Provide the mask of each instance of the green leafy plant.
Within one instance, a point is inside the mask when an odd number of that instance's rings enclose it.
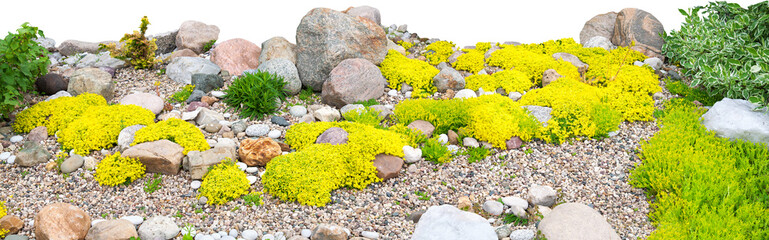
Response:
[[[344,119],[351,122],[355,122],[364,124],[376,127],[381,128],[380,124],[383,118],[379,117],[379,111],[373,109],[366,106],[363,110],[359,109],[349,111],[344,114]]]
[[[417,195],[419,200],[426,201],[430,200],[431,198],[431,196],[425,192],[421,191],[415,191],[415,195]]]
[[[182,103],[186,102],[188,98],[189,98],[195,87],[195,85],[185,85],[181,90],[174,93],[168,100],[169,102],[173,102]]]
[[[214,40],[210,40],[210,41],[204,44],[203,48],[203,52],[207,52],[212,49],[217,40],[215,38]]]
[[[43,31],[24,22],[18,30],[16,34],[9,32],[5,38],[0,40],[0,118],[8,118],[10,112],[22,104],[23,96],[24,93],[34,90],[35,79],[47,73],[47,67],[49,63],[48,51],[33,40],[39,37],[45,37]]]
[[[303,88],[298,95],[298,98],[302,101],[308,103],[315,103],[317,97],[314,93],[314,91],[312,87],[311,86],[307,86],[307,88]]]
[[[263,198],[262,196],[263,192],[258,192],[254,193],[251,193],[247,194],[242,197],[244,201],[245,205],[250,206],[254,205],[255,206],[260,206],[264,204]]]
[[[374,105],[378,105],[380,103],[374,98],[363,101],[358,101],[353,104],[360,104],[364,106],[365,107],[369,107]]]
[[[678,9],[686,19],[679,30],[674,30],[662,37],[666,41],[661,50],[671,61],[682,66],[681,71],[682,75],[691,78],[690,87],[701,87],[711,96],[721,95],[730,98],[742,98],[766,107],[769,96],[769,49],[769,5],[766,0],[750,6],[746,9],[735,3],[719,2],[711,2],[705,6],[698,6],[688,10]]]
[[[146,167],[138,159],[134,158],[122,157],[120,152],[115,152],[117,153],[105,157],[97,166],[95,178],[99,183],[101,185],[116,186],[122,184],[129,184],[135,180],[144,176]]]
[[[701,103],[706,106],[711,106],[722,99],[724,97],[718,94],[711,96],[706,92],[698,88],[693,88],[680,81],[672,80],[668,78],[663,80],[666,84],[666,87],[671,93],[679,95],[688,101],[697,101]]]
[[[190,224],[185,224],[182,228],[183,236],[182,234],[182,239],[185,240],[192,240],[194,239],[194,235],[193,237],[195,231],[194,226],[193,226]]]
[[[228,109],[233,109],[241,112],[241,116],[248,117],[251,119],[259,119],[266,115],[272,114],[276,112],[279,106],[278,101],[285,101],[287,94],[283,89],[286,83],[281,76],[265,72],[259,71],[256,73],[247,73],[235,79],[230,87],[225,91],[225,95],[223,101],[228,105]]]
[[[453,158],[451,152],[444,145],[434,138],[431,138],[426,140],[423,146],[422,150],[424,158],[429,161],[439,164],[450,162]]]
[[[156,173],[153,176],[150,180],[145,183],[144,191],[149,194],[151,194],[161,188],[162,179],[161,175]]]
[[[154,39],[150,40],[145,35],[149,22],[147,16],[144,16],[141,20],[139,31],[135,31],[131,34],[125,34],[119,41],[124,45],[119,48],[115,43],[103,44],[98,45],[100,50],[108,50],[111,56],[120,59],[127,59],[134,68],[139,69],[147,69],[153,67],[156,62],[155,55],[155,51],[158,49]]]
[[[503,214],[503,219],[502,219],[505,224],[512,224],[516,226],[524,226],[528,224],[528,219],[522,218],[519,217],[514,214],[510,213],[511,214]]]
[[[473,148],[469,148],[463,152],[461,153],[463,154],[467,154],[468,156],[468,163],[474,163],[484,159],[488,156],[489,156],[489,150],[483,147],[471,147]]]

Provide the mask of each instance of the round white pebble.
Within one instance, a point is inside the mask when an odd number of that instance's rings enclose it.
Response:
[[[312,234],[312,231],[309,229],[303,229],[302,231],[301,229],[301,234],[303,237],[310,238]]]
[[[238,236],[238,230],[234,229],[230,229],[228,235],[229,236],[235,238]]]
[[[247,178],[249,182],[249,184],[254,184],[256,182],[257,178],[256,176],[247,176]]]
[[[449,140],[447,135],[445,134],[440,134],[438,138],[438,141],[443,144],[444,144],[448,143],[448,139]]]
[[[280,138],[280,137],[282,134],[283,133],[279,130],[272,130],[268,133],[268,137],[275,139]]]
[[[196,189],[200,188],[202,184],[202,182],[197,180],[195,180],[191,182],[191,188]]]
[[[391,89],[388,93],[388,95],[394,97],[398,95],[398,91],[393,89],[392,91]]]
[[[11,164],[15,163],[16,156],[15,155],[11,155],[8,159],[4,160],[7,162],[5,163]]]
[[[247,164],[246,164],[242,162],[237,162],[236,164],[238,168],[242,171],[244,171],[248,168]]]
[[[210,94],[215,97],[220,98],[221,98],[227,94],[221,91],[211,91]]]
[[[126,220],[127,220],[133,224],[135,225],[139,225],[144,221],[143,217],[139,216],[127,216],[120,218]]]
[[[219,233],[214,233],[210,235],[212,236],[210,237],[213,237],[215,239],[221,239],[222,237],[223,236]]]
[[[246,240],[254,240],[258,237],[258,233],[254,230],[245,230],[244,232],[243,230],[242,237]]]
[[[377,239],[379,238],[379,234],[375,232],[367,231],[362,231],[361,234],[362,237],[370,239]]]
[[[8,159],[11,155],[11,153],[9,152],[2,152],[4,153],[0,153],[0,160],[4,160]]]
[[[17,136],[13,136],[10,138],[10,142],[13,143],[17,143],[22,141],[23,139],[23,137],[19,135],[15,135]]]
[[[258,172],[258,167],[247,167],[246,170],[246,172],[250,173],[254,173]]]
[[[270,234],[264,234],[266,235],[262,236],[261,240],[274,240],[276,239],[274,235]]]
[[[222,236],[221,240],[236,240],[236,238],[229,236]]]

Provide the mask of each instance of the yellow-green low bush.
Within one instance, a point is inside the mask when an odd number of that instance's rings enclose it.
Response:
[[[139,130],[135,133],[134,141],[131,146],[141,143],[154,141],[164,139],[174,142],[184,147],[183,155],[184,153],[185,155],[190,151],[204,151],[209,149],[210,147],[206,141],[203,133],[197,127],[192,124],[177,118],[170,118],[170,119],[159,122],[155,124],[149,125]]]
[[[105,99],[99,95],[90,93],[86,93],[73,97],[62,97],[51,100],[38,103],[24,110],[17,115],[15,123],[13,125],[14,131],[21,133],[26,133],[39,126],[46,126],[49,135],[53,135],[58,131],[62,129],[86,111],[90,106],[106,106],[107,104]]]
[[[117,138],[121,130],[126,127],[139,124],[146,125],[154,123],[155,114],[144,108],[134,105],[112,105],[108,106],[93,106],[88,108],[76,119],[70,123],[63,129],[58,132],[58,141],[65,150],[74,149],[77,154],[86,155],[91,151],[107,148],[117,144]]]
[[[227,158],[221,162],[211,167],[204,177],[199,190],[200,196],[204,196],[208,199],[206,204],[222,205],[247,193],[250,187],[250,185],[245,172],[239,169],[231,159]]]
[[[544,71],[548,69],[553,69],[565,77],[579,79],[580,75],[577,68],[570,63],[562,60],[555,60],[549,55],[531,51],[521,46],[503,45],[502,49],[493,52],[488,59],[486,59],[488,65],[500,67],[504,69],[514,69],[526,73],[531,80],[536,85],[540,85]]]
[[[527,74],[524,73],[517,70],[503,70],[490,75],[472,75],[464,79],[466,80],[467,86],[466,88],[477,91],[480,87],[484,89],[484,91],[494,91],[499,88],[503,88],[507,92],[518,92],[522,93],[528,91],[533,85],[533,83]]]
[[[417,98],[429,96],[437,90],[432,81],[433,77],[440,72],[438,69],[425,62],[413,59],[410,59],[394,50],[390,50],[385,59],[380,66],[381,73],[388,81],[388,86],[392,89],[400,90],[402,83],[406,83],[413,87],[412,97]]]
[[[421,99],[409,99],[400,102],[396,105],[393,111],[398,121],[403,124],[408,124],[417,120],[422,120],[430,122],[435,128],[434,134],[441,134],[445,133],[449,130],[456,130],[467,125],[468,120],[467,105],[455,103],[460,100],[443,100]]]
[[[765,144],[757,144],[717,137],[714,132],[708,130],[700,122],[700,116],[706,111],[686,101],[675,101],[665,105],[664,115],[657,120],[661,130],[647,141],[641,142],[640,155],[642,162],[631,171],[630,182],[634,187],[644,188],[648,194],[654,196],[649,217],[657,229],[647,239],[769,239],[769,166],[769,150]]]
[[[437,41],[427,46],[425,49],[427,52],[423,55],[428,59],[429,64],[436,65],[442,62],[447,62],[449,57],[453,54],[454,50],[455,44],[449,41]]]
[[[463,70],[475,74],[482,70],[485,66],[484,57],[484,53],[476,50],[472,50],[458,57],[457,60],[453,63],[453,67],[457,70]]]
[[[101,160],[97,166],[95,174],[95,178],[100,185],[116,186],[123,184],[128,184],[144,176],[146,167],[138,159],[134,158],[121,157],[121,153],[119,152],[114,153],[116,154],[108,155],[102,160]]]
[[[485,95],[475,98],[469,98],[462,103],[468,105],[469,121],[465,129],[478,140],[488,142],[501,149],[506,149],[506,141],[514,136],[518,136],[524,141],[529,141],[539,132],[540,124],[536,119],[525,111],[519,104],[507,97],[495,94],[491,95]]]
[[[6,214],[7,216],[7,210],[5,206],[5,202],[1,201],[0,202],[0,218],[3,218]],[[0,237],[3,237],[10,231],[7,229],[0,228]]]

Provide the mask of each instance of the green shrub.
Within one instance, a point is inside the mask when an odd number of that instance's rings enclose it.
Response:
[[[110,105],[108,106],[95,106],[87,108],[81,116],[71,122],[63,129],[58,132],[58,141],[64,150],[74,149],[76,154],[83,155],[87,155],[90,151],[107,148],[117,144],[117,139],[121,130],[126,127],[139,124],[146,125],[154,124],[155,114],[144,108],[134,105]]]
[[[363,110],[359,109],[353,110],[347,112],[343,115],[345,120],[351,122],[355,122],[364,124],[375,127],[381,127],[380,124],[383,118],[379,117],[380,112],[376,110],[366,106]]]
[[[207,52],[212,49],[217,40],[215,39],[214,39],[204,44],[203,48],[203,52]]]
[[[463,154],[467,154],[468,156],[468,163],[474,163],[484,159],[488,156],[489,156],[489,150],[483,147],[471,147],[466,150]]]
[[[263,192],[258,192],[254,193],[250,193],[242,196],[245,205],[250,206],[260,206],[264,204],[263,198],[262,196]]]
[[[121,152],[117,152],[114,154],[108,155],[98,163],[95,174],[95,178],[100,185],[116,186],[122,184],[129,184],[137,179],[142,178],[145,174],[146,167],[136,158],[121,157]]]
[[[153,124],[147,124],[147,126],[136,131],[132,145],[164,139],[177,143],[184,148],[183,153],[185,155],[190,151],[204,151],[209,149],[210,147],[206,140],[204,135],[199,128],[192,124],[183,120],[176,118],[169,118],[169,119]]]
[[[389,127],[388,129],[395,132],[399,133],[407,138],[407,145],[414,147],[418,147],[428,139],[421,131],[412,129],[403,124],[396,124]]]
[[[228,158],[213,166],[204,177],[199,191],[199,196],[204,196],[208,199],[207,204],[218,205],[224,204],[231,200],[235,199],[247,193],[250,185],[245,173],[237,167],[233,161]]]
[[[456,130],[467,125],[468,119],[467,106],[460,103],[460,100],[443,100],[421,99],[408,99],[398,103],[394,109],[394,113],[399,123],[408,124],[416,120],[422,120],[430,122],[435,128],[434,134],[440,134],[447,133],[448,130]]]
[[[769,50],[769,16],[769,5],[766,0],[749,6],[746,10],[735,3],[719,2],[711,2],[707,5],[695,7],[687,11],[679,10],[685,16],[685,21],[679,30],[673,30],[662,38],[667,42],[662,47],[662,52],[673,62],[682,66],[681,71],[683,75],[692,79],[690,87],[702,87],[712,96],[720,95],[730,98],[741,98],[766,106],[769,94]]]
[[[174,93],[168,100],[170,102],[185,103],[192,93],[194,91],[195,85],[185,85],[181,90]]]
[[[722,99],[724,98],[719,95],[711,96],[706,92],[698,88],[693,88],[680,81],[672,80],[668,78],[663,80],[666,84],[665,87],[673,94],[679,95],[688,101],[698,101],[706,106],[711,106]]]
[[[0,118],[9,118],[9,113],[22,104],[24,93],[34,90],[34,83],[37,78],[47,73],[47,67],[49,63],[48,51],[33,40],[39,36],[45,37],[42,30],[24,23],[21,28],[17,29],[17,33],[9,33],[4,39],[0,40]]]
[[[115,43],[104,44],[100,44],[100,50],[108,50],[111,56],[116,58],[129,60],[130,64],[136,69],[145,69],[152,68],[156,62],[155,55],[155,51],[157,50],[157,46],[155,42],[155,39],[149,40],[145,35],[149,22],[147,16],[144,16],[141,20],[140,31],[135,31],[131,34],[125,34],[119,41],[124,45],[120,48],[118,48]]]
[[[360,104],[365,106],[363,107],[369,107],[374,105],[378,105],[380,103],[374,98],[364,101],[358,101],[353,104]]]
[[[437,140],[433,138],[428,138],[425,142],[422,148],[422,152],[425,159],[434,163],[439,164],[447,163],[453,160],[453,156],[446,146],[445,146]]]
[[[665,114],[658,121],[661,130],[653,137],[641,143],[640,150],[641,164],[631,171],[630,182],[633,187],[644,188],[654,199],[649,217],[657,228],[647,239],[769,239],[769,191],[769,150],[765,144],[755,144],[739,140],[735,141],[718,137],[700,123],[700,118],[706,109],[696,107],[688,101],[677,100],[666,104]]]
[[[241,112],[241,116],[249,117],[251,119],[261,119],[263,116],[275,113],[279,107],[278,101],[285,101],[287,94],[283,89],[286,83],[282,76],[260,71],[256,73],[245,73],[241,76],[235,79],[228,89],[224,91],[226,94],[222,101],[227,104],[229,109],[233,109]]]

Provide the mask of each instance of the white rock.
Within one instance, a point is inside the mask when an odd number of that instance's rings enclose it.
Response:
[[[0,160],[4,160],[8,159],[11,155],[11,152],[3,152],[1,153],[0,154]]]
[[[509,236],[510,240],[530,240],[534,239],[536,233],[532,230],[526,229],[522,229],[520,230],[516,230],[512,232]]]
[[[510,213],[511,213],[520,218],[527,218],[526,212],[527,211],[519,206],[512,206],[505,212]]]
[[[477,97],[476,92],[470,89],[462,89],[455,94],[453,98],[455,99],[460,98],[464,99],[465,98],[473,98]]]
[[[480,145],[476,139],[471,137],[467,137],[463,138],[463,146],[467,147],[471,147],[476,148],[480,146]]]
[[[483,210],[492,215],[497,216],[501,215],[503,212],[504,208],[503,204],[497,201],[493,200],[486,200],[488,201],[484,202],[482,206]]]
[[[258,239],[258,233],[254,230],[246,230],[242,232],[242,237],[246,240],[255,240],[257,237]]]
[[[474,213],[463,211],[451,205],[442,205],[440,206],[432,206],[424,213],[417,224],[412,236],[411,240],[446,239],[463,239],[486,240],[498,240],[496,233],[488,221],[479,215]]]
[[[201,187],[202,183],[202,182],[197,180],[193,180],[190,185],[191,185],[192,190],[193,189],[197,189]]]
[[[655,70],[659,70],[662,66],[663,64],[662,60],[656,57],[651,57],[653,58],[648,58],[643,61],[643,62],[645,65],[649,65],[651,67]]]
[[[619,240],[619,236],[613,228],[599,212],[581,203],[564,203],[555,207],[552,212],[543,218],[538,225],[538,229],[547,239],[596,239]]]
[[[518,197],[513,196],[509,197],[504,197],[502,198],[502,202],[507,206],[511,207],[514,206],[518,206],[524,209],[527,209],[528,207],[528,203],[525,199]]]
[[[407,163],[414,163],[420,160],[422,156],[422,150],[417,148],[416,149],[410,146],[406,145],[403,147],[404,155],[404,161]]]
[[[202,109],[203,108],[199,108],[195,110],[190,112],[183,112],[181,115],[181,120],[187,121],[196,119]]]
[[[228,235],[229,236],[235,238],[238,236],[238,230],[234,229],[230,229]]]
[[[340,112],[336,109],[331,107],[325,106],[313,112],[313,116],[317,119],[322,122],[334,122],[340,119],[342,117],[341,116]]]
[[[233,240],[237,239],[234,237],[230,237],[232,236],[224,235],[226,236],[222,236],[221,240]]]
[[[392,97],[396,97],[398,95],[398,91],[394,89],[393,89],[389,91],[388,90],[388,95]]]
[[[140,239],[160,239],[164,240],[171,239],[178,235],[180,229],[171,218],[164,216],[156,216],[148,219],[140,226],[139,225],[138,232]]]
[[[219,233],[214,233],[210,235],[213,239],[217,239],[215,240],[221,239],[222,235]]]
[[[125,216],[120,219],[122,219],[127,220],[133,224],[137,226],[141,224],[144,220],[143,217],[139,216]]]
[[[289,112],[292,116],[297,117],[301,117],[307,114],[307,110],[306,107],[298,105],[296,106],[292,106],[289,110]]]
[[[701,118],[702,123],[706,128],[715,132],[717,136],[727,138],[734,140],[739,139],[755,143],[764,143],[769,145],[769,110],[757,111],[752,111],[758,106],[745,100],[724,98],[720,101],[715,103]]]
[[[251,185],[255,183],[257,181],[257,177],[255,176],[247,176],[247,178],[249,182],[250,185],[251,183]]]
[[[309,229],[302,229],[300,235],[301,233],[301,236],[308,238],[310,238],[312,234],[312,231]]]
[[[224,113],[223,116],[227,119],[231,118],[232,114],[230,113]],[[229,128],[229,125],[228,126]]]
[[[72,95],[68,92],[64,90],[62,90],[46,98],[45,101],[49,101],[60,97],[71,97]]]
[[[455,145],[450,145],[446,146],[447,149],[451,154],[455,154],[459,151],[459,147]]]
[[[274,235],[270,234],[264,234],[266,235],[262,236],[261,240],[274,240],[276,239]]]
[[[245,171],[248,167],[247,164],[246,164],[242,162],[237,162],[236,165],[241,171]]]
[[[445,134],[440,134],[438,138],[438,141],[443,144],[449,143],[448,142],[448,136]]]
[[[405,98],[411,98],[412,94],[412,91],[409,91],[405,93]]]
[[[220,99],[226,95],[227,94],[221,91],[211,91],[210,94],[215,97]]]
[[[512,92],[508,94],[508,97],[514,101],[516,101],[520,100],[523,95],[521,93],[517,92]]]
[[[214,148],[217,143],[217,141],[212,139],[207,139],[206,142],[208,143],[209,147]]]
[[[273,138],[271,139],[276,139],[280,138],[280,137],[282,134],[283,133],[279,130],[272,130],[268,133],[268,137]]]
[[[22,141],[23,139],[23,137],[19,135],[15,135],[10,138],[10,142],[13,143],[17,143]]]
[[[269,126],[264,124],[256,124],[254,125],[248,126],[245,131],[247,136],[252,137],[260,137],[266,135],[267,135],[270,130]]]
[[[254,173],[258,172],[258,167],[248,167],[247,169],[246,167],[246,172],[249,173]]]
[[[6,163],[10,164],[14,164],[15,162],[16,156],[14,155],[9,156],[11,157],[7,157],[9,158],[5,160],[6,162]]]
[[[529,189],[529,202],[535,205],[551,206],[555,204],[557,193],[552,187],[548,186],[544,186],[537,184],[532,184]]]
[[[238,147],[238,143],[234,140],[229,138],[219,138],[217,141],[217,142],[214,147],[215,148],[222,148],[224,147],[233,148],[233,149]]]
[[[362,237],[370,239],[377,239],[379,238],[379,234],[377,232],[367,231],[362,231],[361,234]]]

